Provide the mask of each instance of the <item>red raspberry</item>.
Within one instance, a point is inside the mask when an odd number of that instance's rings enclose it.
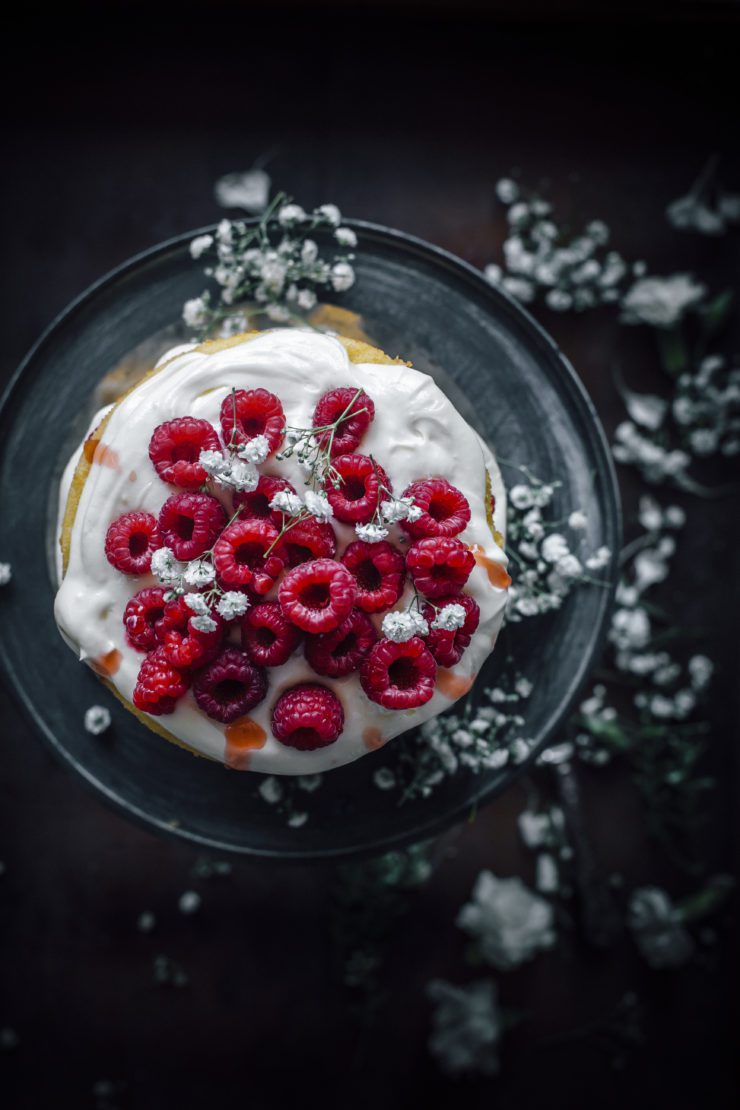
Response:
[[[264,435],[268,441],[272,452],[278,449],[283,439],[285,424],[285,415],[280,401],[273,393],[261,388],[251,390],[237,390],[227,396],[222,403],[220,411],[220,420],[225,444],[243,444],[260,435]]]
[[[287,573],[279,588],[279,601],[287,617],[300,628],[311,633],[323,633],[336,629],[352,609],[356,591],[354,579],[348,570],[341,564],[324,557],[301,564]]]
[[[401,710],[417,708],[431,699],[435,688],[436,664],[432,655],[420,637],[413,637],[408,641],[399,643],[383,638],[378,641],[362,664],[360,675],[362,687],[369,699],[388,709]]]
[[[220,581],[229,589],[239,588],[247,586],[256,594],[263,595],[269,591],[284,567],[284,560],[281,549],[276,544],[278,530],[266,520],[244,520],[239,520],[226,527],[214,546],[212,559]]]
[[[431,599],[459,593],[466,582],[475,564],[474,556],[460,540],[447,537],[430,537],[416,541],[410,548],[406,557],[407,568],[418,591]]]
[[[426,641],[428,647],[438,664],[447,668],[454,667],[460,660],[479,624],[480,610],[476,601],[469,595],[459,594],[437,599],[433,605],[428,604],[423,607],[422,615],[429,622],[430,628]],[[466,610],[465,622],[459,629],[452,631],[432,628],[431,624],[441,609],[450,604],[459,604]]]
[[[336,741],[344,726],[344,712],[340,701],[332,691],[318,684],[304,683],[288,689],[280,697],[273,708],[272,725],[273,736],[286,745],[305,752],[324,747]]]
[[[349,544],[341,558],[342,562],[353,575],[357,586],[356,606],[366,612],[377,612],[390,607],[396,602],[402,593],[405,573],[405,561],[403,555],[386,540],[371,544],[358,540]]]
[[[278,492],[287,491],[294,494],[296,490],[291,483],[282,478],[265,475],[261,475],[257,487],[252,492],[235,492],[233,496],[234,509],[241,508],[241,520],[254,519],[262,519],[270,521],[276,528],[281,529],[283,522],[283,514],[280,510],[270,509],[270,501]]]
[[[198,462],[201,450],[221,451],[221,446],[216,432],[208,421],[188,416],[161,424],[156,427],[149,443],[149,455],[157,473],[163,481],[187,489],[198,489],[207,479],[207,473]]]
[[[422,538],[428,536],[454,536],[461,532],[470,521],[470,508],[467,500],[461,492],[444,478],[433,478],[412,483],[404,492],[403,497],[411,497],[416,505],[423,510],[422,515],[415,521],[404,520],[400,522],[403,529],[414,538]]]
[[[149,572],[152,553],[162,545],[156,518],[151,513],[135,511],[118,516],[108,527],[105,542],[105,553],[108,560],[115,568],[126,574],[141,575]]]
[[[187,676],[171,665],[167,660],[161,647],[146,655],[141,665],[132,699],[135,707],[151,715],[158,716],[173,713],[177,700],[186,693],[188,686]]]
[[[308,560],[322,558],[333,558],[336,552],[336,536],[330,523],[318,521],[314,518],[307,518],[291,526],[284,534],[281,541],[281,547],[289,566],[294,567]]]
[[[299,629],[288,620],[277,602],[264,602],[253,607],[246,612],[241,621],[241,633],[242,645],[254,662],[263,667],[274,667],[284,664],[299,644],[302,635]]]
[[[330,450],[331,456],[338,456],[355,450],[374,417],[375,413],[374,403],[364,391],[358,393],[357,388],[343,387],[329,391],[320,398],[313,416],[313,427],[320,427],[333,424],[346,413],[335,431]],[[331,433],[326,431],[316,435],[317,440],[323,448],[328,442]]]
[[[376,631],[369,617],[355,608],[334,631],[319,635],[312,635],[307,637],[305,648],[305,657],[310,665],[318,674],[336,678],[345,676],[357,670],[377,639]]]
[[[208,493],[181,493],[173,495],[166,500],[159,513],[159,529],[164,542],[178,560],[189,561],[198,558],[211,548],[227,521],[225,512],[219,501]]]
[[[210,614],[217,625],[216,631],[208,632],[200,631],[192,626],[192,620],[196,615],[187,605],[183,597],[179,597],[167,603],[162,617],[156,624],[156,635],[163,647],[165,658],[175,667],[182,670],[203,667],[215,658],[223,640],[224,628],[223,621],[217,613]]]
[[[390,482],[382,467],[370,457],[359,454],[345,454],[335,459],[332,465],[339,475],[340,479],[337,489],[327,482],[326,493],[334,514],[338,520],[350,523],[369,523],[381,502],[389,499],[386,490],[390,490]]]
[[[198,706],[212,719],[225,723],[229,723],[244,715],[265,698],[267,687],[265,673],[251,661],[246,653],[234,647],[225,647],[211,664],[197,674],[193,684],[193,693]]]
[[[167,591],[162,587],[152,587],[139,590],[128,602],[124,611],[123,622],[129,643],[138,650],[149,651],[155,648],[158,642],[155,629],[156,622],[160,620],[164,612],[165,606],[164,596]]]

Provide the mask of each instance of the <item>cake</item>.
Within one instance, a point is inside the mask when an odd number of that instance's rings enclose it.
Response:
[[[346,764],[438,714],[467,692],[496,642],[506,604],[505,493],[493,453],[429,376],[365,343],[301,329],[278,329],[174,348],[122,398],[99,413],[66,470],[60,491],[59,578],[54,615],[63,638],[147,727],[173,743],[233,768],[282,775],[309,775]]]

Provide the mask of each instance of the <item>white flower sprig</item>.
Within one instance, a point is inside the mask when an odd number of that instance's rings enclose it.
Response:
[[[204,332],[220,328],[220,334],[226,336],[246,329],[250,313],[264,312],[275,323],[287,323],[316,306],[320,289],[340,293],[351,288],[355,281],[353,249],[357,246],[357,236],[351,228],[341,226],[341,213],[335,205],[327,204],[319,206],[309,213],[281,192],[271,201],[256,224],[223,219],[214,234],[199,235],[191,242],[190,253],[194,260],[206,259],[209,263],[204,272],[218,285],[218,296],[214,301],[210,289],[185,303],[182,317],[189,327]],[[311,234],[319,228],[330,229],[339,251],[323,259]]]

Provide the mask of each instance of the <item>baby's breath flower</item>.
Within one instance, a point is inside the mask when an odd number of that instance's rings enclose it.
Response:
[[[601,546],[594,554],[585,560],[585,566],[590,570],[597,570],[606,567],[610,562],[612,555],[611,550],[606,546]]]
[[[523,484],[517,484],[510,489],[509,494],[509,500],[516,509],[523,510],[530,508],[533,503],[533,492],[532,488]]]
[[[466,611],[463,606],[456,603],[452,603],[439,610],[435,618],[431,623],[431,628],[449,631],[454,631],[460,628],[464,625],[466,618]]]
[[[331,270],[331,284],[335,291],[339,292],[343,292],[351,288],[355,280],[355,274],[353,269],[347,262],[339,262],[334,264]]]
[[[546,536],[542,543],[541,551],[542,557],[546,562],[556,564],[570,553],[565,537],[558,533],[554,532]]]
[[[281,226],[287,228],[292,227],[306,219],[306,211],[299,205],[292,203],[283,206],[278,213],[278,220]]]
[[[226,591],[219,600],[216,606],[217,611],[225,620],[229,621],[241,616],[246,612],[250,604],[249,600],[245,594],[237,591]]]
[[[198,631],[205,633],[215,632],[217,630],[218,626],[217,622],[211,617],[206,615],[198,615],[191,619],[190,623],[192,627]]]
[[[212,564],[202,559],[197,559],[188,563],[184,570],[182,577],[187,585],[198,588],[210,585],[215,580],[215,570]]]
[[[388,529],[374,523],[356,524],[355,531],[359,539],[371,544],[379,542],[385,539],[389,533]]]
[[[231,221],[224,219],[218,223],[216,235],[219,243],[225,245],[231,245],[233,238],[233,227]]]
[[[214,241],[213,236],[209,234],[204,234],[193,239],[190,244],[190,253],[192,258],[196,260],[200,258],[212,245]]]
[[[259,480],[259,473],[253,464],[234,457],[230,461],[228,472],[219,476],[219,481],[230,486],[239,491],[251,492],[257,487]]]
[[[709,683],[713,674],[714,666],[711,660],[706,655],[693,655],[688,662],[688,670],[692,686],[696,690],[703,690]]]
[[[12,569],[10,563],[0,563],[0,586],[8,585],[12,578]]]
[[[218,479],[229,470],[229,462],[225,455],[220,451],[208,450],[202,450],[199,456],[199,462],[208,475]]]
[[[86,730],[93,735],[99,735],[106,731],[111,725],[111,715],[109,710],[105,707],[98,705],[94,705],[86,710],[84,718],[84,726]]]
[[[395,523],[401,520],[406,519],[412,522],[418,519],[422,514],[422,510],[414,504],[413,500],[409,497],[403,497],[399,498],[391,498],[385,501],[381,504],[380,511],[382,517],[386,523],[391,524]]]
[[[520,191],[516,182],[509,178],[502,178],[496,183],[495,190],[498,199],[502,204],[509,205],[516,203],[520,195]]]
[[[280,323],[285,323],[290,320],[291,314],[288,307],[274,302],[266,307],[266,314],[273,322]]]
[[[263,435],[257,435],[246,443],[237,448],[237,453],[240,458],[252,464],[260,464],[264,462],[270,453],[271,448],[268,439]]]
[[[576,510],[569,515],[568,520],[569,526],[574,530],[582,530],[586,528],[587,523],[587,519],[584,513],[580,510]]]
[[[306,265],[310,265],[315,262],[318,256],[318,245],[313,239],[306,239],[303,243],[301,249],[301,261]]]
[[[382,619],[382,632],[390,640],[397,643],[405,642],[417,635],[425,635],[428,631],[427,623],[417,610],[411,610],[404,612],[390,612]]]
[[[303,502],[299,496],[287,490],[277,492],[270,502],[270,508],[281,511],[288,516],[295,516],[303,509]]]
[[[304,311],[309,311],[313,309],[318,301],[316,295],[312,290],[304,288],[299,290],[297,294],[296,301],[298,308]]]
[[[174,585],[179,581],[185,569],[185,565],[176,559],[171,551],[163,546],[154,552],[151,559],[151,572],[165,585]]]
[[[307,490],[304,496],[305,504],[307,510],[312,516],[316,517],[319,521],[326,522],[332,519],[333,515],[333,511],[329,502],[325,494],[316,492],[312,490]]]
[[[324,220],[332,226],[337,227],[341,221],[341,213],[338,207],[333,204],[322,204],[317,210],[317,214]]]
[[[353,248],[357,246],[357,237],[355,233],[351,228],[345,227],[340,227],[335,230],[334,235],[337,242],[342,246]]]
[[[207,322],[208,314],[208,300],[205,294],[201,296],[187,300],[183,307],[182,317],[186,325],[196,328],[201,327]]]
[[[206,616],[210,616],[210,608],[204,596],[198,593],[190,592],[185,594],[183,599],[188,608],[197,615]]]

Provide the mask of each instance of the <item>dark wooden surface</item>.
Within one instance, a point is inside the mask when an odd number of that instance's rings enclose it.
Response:
[[[3,80],[3,337],[0,371],[5,379],[52,316],[97,277],[141,248],[218,217],[211,190],[216,177],[269,153],[274,182],[306,205],[332,200],[347,213],[417,233],[480,265],[497,257],[505,225],[492,185],[516,166],[525,182],[543,187],[575,223],[599,215],[613,227],[615,244],[628,258],[646,257],[654,273],[693,269],[719,290],[737,277],[738,240],[677,236],[663,220],[665,204],[685,190],[711,151],[721,152],[728,183],[740,189],[733,91],[738,26],[719,4],[710,20],[492,21],[479,11],[436,12],[308,7],[263,18],[226,5],[157,17],[153,8],[113,6],[116,18],[103,35],[97,6],[83,23],[67,14],[29,22],[11,45]],[[374,1031],[359,1033],[335,973],[329,869],[235,865],[229,878],[193,879],[194,852],[144,832],[106,809],[55,763],[3,691],[0,775],[0,932],[0,1023],[17,1031],[18,1048],[0,1054],[0,1084],[13,1108],[93,1107],[96,1080],[121,1082],[114,1104],[134,1108],[276,1106],[314,1098],[329,1106],[466,1104],[517,1107],[730,1106],[737,1013],[737,956],[727,922],[699,962],[681,973],[650,973],[626,939],[607,955],[594,954],[569,932],[558,951],[499,979],[503,1002],[525,1017],[504,1043],[501,1079],[454,1086],[440,1079],[424,1050],[429,1018],[422,987],[430,977],[472,978],[453,919],[481,867],[532,879],[533,860],[515,834],[524,787],[514,788],[448,841],[449,852],[392,937],[385,979],[389,997]],[[737,782],[736,517],[727,504],[678,499],[690,513],[670,599],[687,624],[709,630],[708,651],[720,662],[710,711],[715,729],[710,762],[721,783],[703,848],[709,870],[737,869]],[[693,885],[646,839],[643,812],[626,774],[618,769],[579,772],[589,833],[602,871],[624,874],[626,887],[657,881],[680,895]],[[608,370],[617,332],[610,313],[561,318],[540,313],[588,385],[608,430],[623,416]],[[618,1067],[600,1039],[570,1034],[609,1020],[627,990],[639,997],[644,1042],[625,1049]],[[181,990],[155,986],[151,961],[160,952],[183,964],[191,982]],[[652,353],[643,336],[630,336],[630,381],[655,385]],[[177,913],[177,896],[191,887],[203,894],[203,910],[192,918]],[[146,908],[158,915],[154,934],[137,933],[136,918]],[[633,513],[640,486],[623,473],[625,509]]]

